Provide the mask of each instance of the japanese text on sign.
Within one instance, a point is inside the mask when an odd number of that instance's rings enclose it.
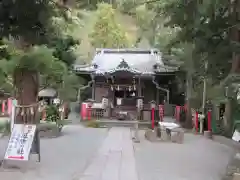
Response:
[[[14,124],[10,139],[8,145],[5,155],[5,157],[4,159],[16,160],[20,160],[25,161],[29,160],[29,155],[32,145],[36,129],[36,125],[30,125],[18,124]]]

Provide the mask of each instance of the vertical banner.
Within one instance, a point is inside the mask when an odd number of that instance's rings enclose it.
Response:
[[[198,121],[199,116],[197,110],[196,112],[195,119],[196,117],[195,121],[195,125],[196,133],[198,132],[198,128],[199,120]]]
[[[12,99],[10,98],[8,98],[7,103],[7,107],[8,113],[10,116],[12,109]]]
[[[154,115],[155,117],[155,109],[153,107],[151,110],[151,116],[152,120],[151,118],[152,122],[152,128],[154,131],[154,125],[155,119]]]
[[[209,110],[207,114],[208,124],[208,131],[212,131],[211,122],[211,111]]]
[[[164,116],[164,105],[159,105],[159,114],[160,120],[162,123]]]
[[[176,106],[175,113],[175,117],[177,122],[178,121],[179,123],[180,118],[180,114],[181,106]]]

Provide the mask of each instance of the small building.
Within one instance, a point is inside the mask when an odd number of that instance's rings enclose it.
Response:
[[[45,88],[41,90],[38,92],[38,97],[39,101],[43,100],[48,104],[53,104],[54,99],[58,96],[56,95],[58,95],[56,90],[52,88]]]
[[[153,100],[158,104],[183,104],[184,102],[183,90],[178,85],[176,75],[180,72],[178,68],[165,65],[163,62],[161,53],[155,49],[98,49],[90,65],[75,65],[74,68],[76,74],[89,81],[93,80],[92,87],[92,99],[97,103],[101,103],[103,98],[106,97],[110,105],[109,110],[105,111],[104,116],[110,117],[115,116],[117,111],[123,111],[132,112],[136,111],[136,97],[143,97],[143,101],[144,105],[143,108],[146,112],[150,110],[149,102]],[[145,115],[143,113],[143,120]]]

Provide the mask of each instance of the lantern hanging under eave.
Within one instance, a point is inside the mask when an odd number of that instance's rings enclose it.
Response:
[[[112,92],[114,90],[112,85],[111,88]]]
[[[133,80],[133,84],[137,83],[136,82],[134,77]]]
[[[117,87],[117,91],[121,90],[120,89],[119,84]]]

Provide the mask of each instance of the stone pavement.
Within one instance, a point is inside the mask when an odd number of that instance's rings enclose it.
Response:
[[[92,162],[87,168],[81,175],[79,180],[138,180],[135,162],[133,146],[131,138],[131,133],[129,128],[111,128],[109,132],[108,136],[105,140],[102,146],[99,150],[97,154],[94,158]]]
[[[134,144],[132,140],[130,128],[116,127],[112,128],[108,131],[105,129],[84,128],[79,125],[69,125],[63,128],[64,136],[54,139],[42,139],[41,143],[42,159],[41,163],[35,163],[31,162],[30,168],[25,171],[13,170],[13,172],[4,172],[0,171],[0,179],[9,180],[101,180],[220,180],[222,175],[224,175],[228,162],[235,153],[232,147],[227,146],[211,140],[205,139],[204,137],[191,134],[185,134],[185,140],[184,144],[165,143],[152,143],[144,139],[144,131],[139,132],[141,142]],[[2,157],[7,143],[6,140],[0,140],[0,157]]]
[[[230,160],[235,154],[233,148],[212,140],[208,140],[201,136],[188,133],[185,134],[185,139],[184,144],[166,143],[168,142],[156,143],[152,143],[144,139],[144,134],[142,130],[139,134],[140,134],[141,143],[137,144],[134,144],[136,162],[139,175],[139,180],[205,180],[220,180],[225,173],[227,165]]]
[[[106,137],[108,132],[108,129],[101,129],[85,128],[78,125],[68,125],[63,127],[63,136],[57,138],[49,139],[41,139],[41,163],[36,163],[35,161],[31,160],[28,164],[29,169],[26,169],[24,165],[20,169],[0,170],[0,180],[65,180],[74,180],[78,179],[80,172],[84,171],[85,167],[96,153],[96,149],[100,149],[99,148]],[[7,139],[0,139],[0,159],[4,157],[5,150],[7,143]],[[33,159],[36,159],[34,155]]]

